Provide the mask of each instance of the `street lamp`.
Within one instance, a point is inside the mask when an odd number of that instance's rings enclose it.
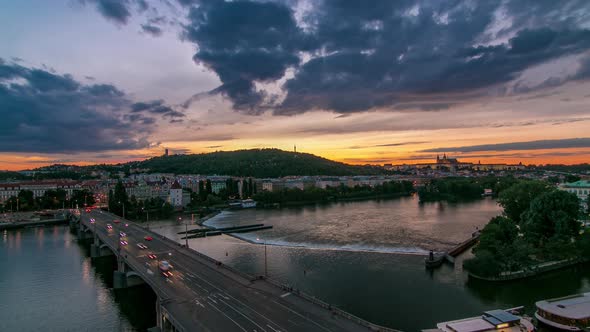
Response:
[[[120,202],[122,201],[117,202],[120,204],[122,204],[122,214],[122,218],[125,219],[125,206],[124,202],[122,203]]]
[[[188,225],[185,221],[185,245],[188,249],[189,246],[188,245]],[[179,223],[182,222],[182,217],[178,217]]]
[[[17,198],[17,212],[19,212],[19,198]]]
[[[142,208],[142,212],[143,210],[146,214],[146,228],[149,229],[149,211],[143,207]]]
[[[267,266],[267,248],[266,239],[264,239],[264,262],[265,267],[264,269],[265,277],[266,279],[268,275]],[[259,241],[262,239],[258,238],[257,237],[257,241]]]

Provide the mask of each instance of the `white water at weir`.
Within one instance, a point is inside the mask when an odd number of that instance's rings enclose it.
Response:
[[[486,224],[490,219],[501,211],[492,199],[454,205],[445,203],[419,204],[416,197],[389,200],[337,203],[327,205],[309,206],[294,208],[266,210],[262,209],[255,210],[225,211],[203,223],[214,228],[263,223],[274,227],[270,229],[246,233],[235,233],[231,236],[252,243],[285,247],[356,252],[368,252],[422,255],[427,255],[430,249],[437,251],[446,250],[470,237],[472,232]]]

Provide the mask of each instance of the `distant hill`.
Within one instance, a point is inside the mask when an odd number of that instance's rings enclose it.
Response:
[[[252,149],[250,150],[224,151],[200,154],[163,156],[149,159],[143,161],[124,164],[125,168],[134,168],[147,169],[151,172],[186,174],[249,176],[260,178],[271,177],[318,175],[370,175],[387,173],[382,168],[373,166],[356,166],[333,161],[310,154],[290,152],[277,149]]]

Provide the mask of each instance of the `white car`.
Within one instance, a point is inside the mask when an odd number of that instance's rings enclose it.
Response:
[[[147,249],[147,246],[142,243],[138,243],[137,246],[141,249]]]

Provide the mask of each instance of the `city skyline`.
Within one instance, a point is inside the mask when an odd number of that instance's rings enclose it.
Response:
[[[553,163],[576,164],[590,161],[589,113],[590,95],[590,6],[587,2],[491,1],[479,4],[466,1],[411,1],[401,2],[379,1],[368,7],[350,2],[278,1],[124,1],[97,0],[46,2],[28,0],[6,5],[0,16],[6,27],[0,33],[4,45],[0,55],[0,109],[4,118],[0,143],[0,170],[19,170],[57,163],[74,164],[116,163],[162,155],[166,147],[173,153],[200,153],[256,148],[271,148],[310,153],[349,164],[419,163],[444,153],[466,162],[542,164]]]

